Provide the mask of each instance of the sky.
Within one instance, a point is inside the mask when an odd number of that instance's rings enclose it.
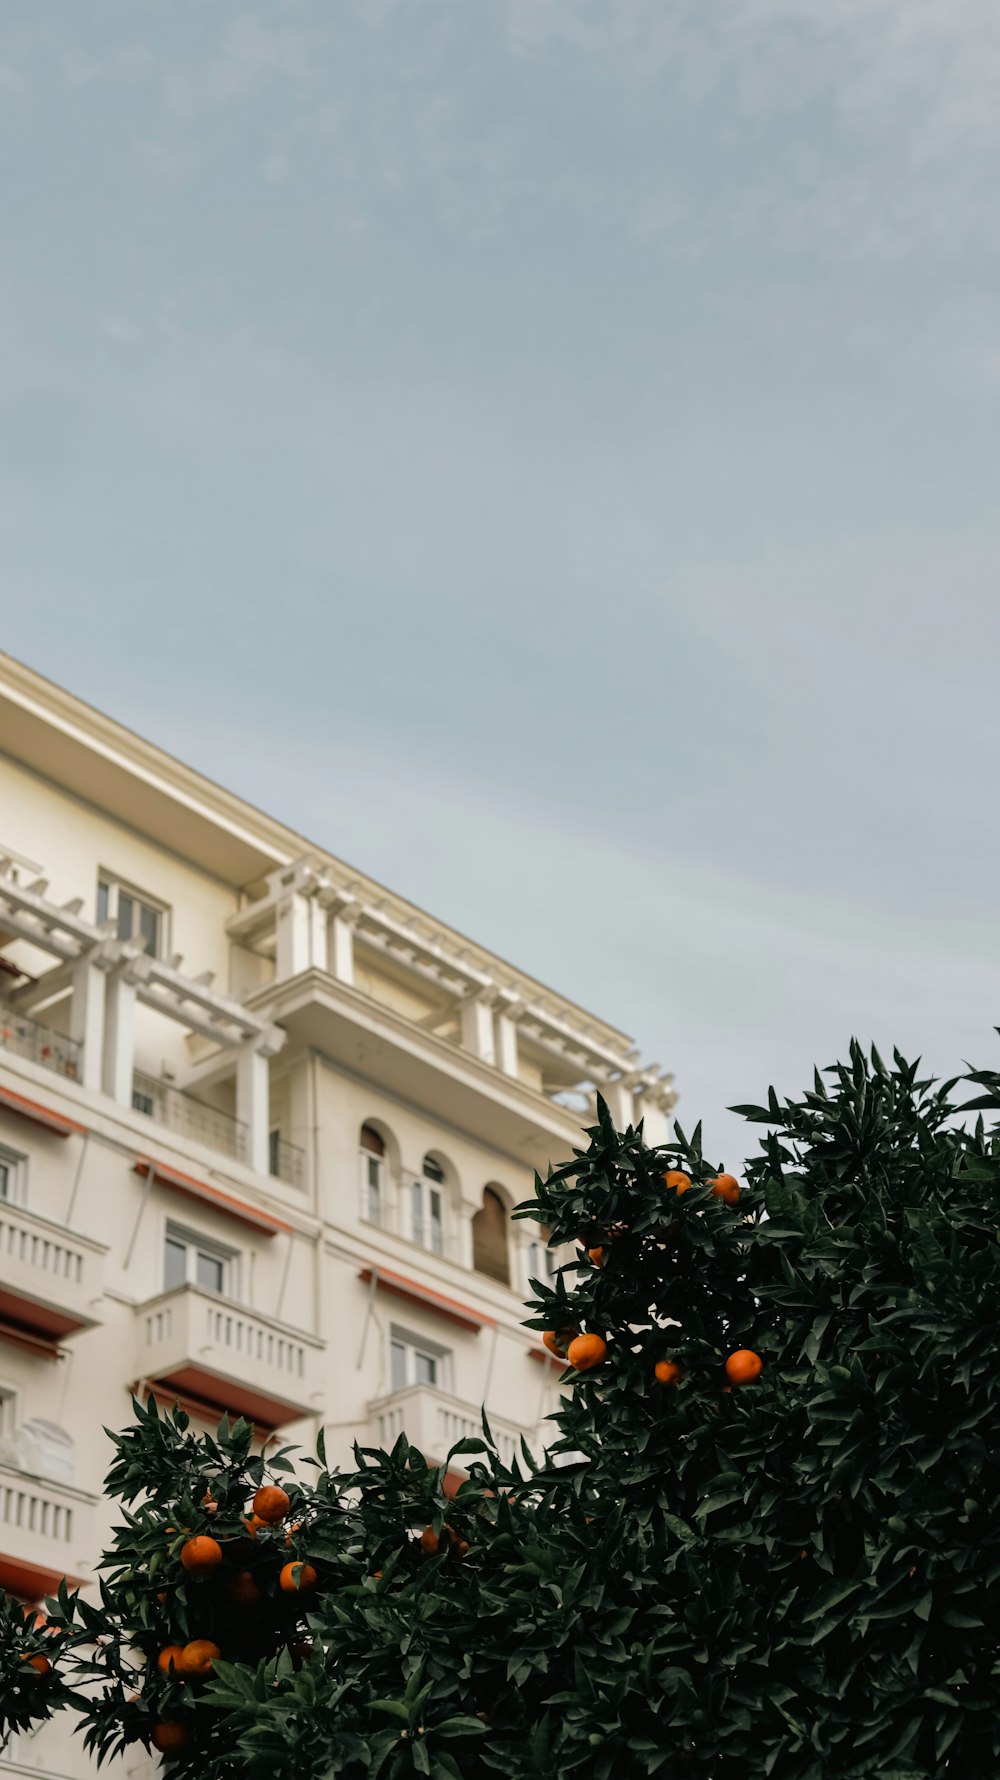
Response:
[[[0,604],[7,650],[625,1030],[676,1079],[683,1125],[703,1115],[708,1155],[730,1167],[757,1144],[725,1108],[802,1088],[857,1035],[950,1072],[1000,1056],[998,590],[1000,420],[1000,13],[992,0],[354,0],[5,0],[0,13]]]

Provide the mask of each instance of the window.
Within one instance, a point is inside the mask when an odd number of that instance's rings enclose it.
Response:
[[[510,1285],[506,1207],[498,1190],[488,1186],[484,1189],[482,1206],[472,1220],[473,1265],[475,1269],[506,1285]]]
[[[0,1148],[0,1202],[11,1204],[23,1203],[26,1158],[17,1152],[4,1148]]]
[[[164,1263],[164,1289],[169,1290],[187,1284],[221,1294],[233,1295],[234,1287],[235,1257],[232,1252],[217,1247],[201,1238],[168,1226],[165,1240]]]
[[[8,1437],[12,1435],[16,1424],[16,1397],[14,1391],[8,1387],[0,1386],[0,1437]]]
[[[133,889],[126,887],[110,876],[102,875],[98,882],[97,905],[97,922],[115,921],[117,938],[142,940],[145,951],[154,956],[162,956],[164,951],[163,942],[166,910]]]
[[[551,1284],[555,1277],[559,1263],[557,1253],[547,1246],[550,1233],[546,1227],[539,1227],[539,1236],[530,1243],[528,1257],[528,1272],[529,1280],[536,1280],[544,1284]]]
[[[444,1253],[444,1204],[443,1185],[445,1178],[444,1169],[430,1156],[426,1156],[422,1166],[422,1177],[411,1184],[411,1231],[413,1241],[439,1255]]]
[[[365,1124],[361,1131],[362,1190],[362,1215],[370,1222],[380,1225],[384,1222],[385,1202],[385,1144],[379,1133],[371,1125]]]
[[[281,1171],[281,1136],[280,1129],[274,1128],[269,1131],[268,1146],[268,1171],[272,1176],[280,1177]]]
[[[393,1393],[416,1385],[427,1385],[438,1388],[444,1387],[449,1355],[447,1351],[394,1327],[391,1332],[390,1347],[390,1380]]]
[[[156,1109],[154,1098],[151,1094],[137,1088],[133,1087],[131,1099],[132,1109],[138,1111],[146,1116],[154,1117]]]

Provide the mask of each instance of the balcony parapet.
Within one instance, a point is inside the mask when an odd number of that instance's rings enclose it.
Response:
[[[89,1566],[85,1555],[91,1550],[91,1529],[95,1498],[73,1486],[27,1474],[10,1466],[0,1465],[0,1584],[33,1600],[53,1591],[63,1577],[76,1582],[85,1581]]]
[[[155,1384],[206,1405],[208,1410],[241,1414],[261,1426],[273,1429],[315,1411],[321,1399],[323,1342],[314,1335],[272,1321],[224,1297],[187,1284],[152,1299],[136,1309],[136,1372],[140,1383]]]
[[[105,1247],[32,1212],[0,1201],[0,1318],[53,1342],[99,1322],[93,1306],[102,1294]]]
[[[443,1463],[450,1448],[465,1438],[483,1438],[482,1413],[478,1407],[431,1385],[414,1385],[377,1399],[369,1405],[369,1436],[372,1442],[389,1450],[402,1432],[430,1463]],[[521,1427],[500,1417],[487,1414],[487,1418],[502,1461],[509,1466],[520,1455]]]

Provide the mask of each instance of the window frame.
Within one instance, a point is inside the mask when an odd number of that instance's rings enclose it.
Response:
[[[387,1229],[389,1224],[388,1211],[388,1159],[386,1141],[371,1122],[366,1120],[359,1130],[359,1173],[360,1215],[362,1220],[376,1228]],[[381,1154],[364,1144],[363,1138],[364,1130],[369,1128],[382,1145]],[[374,1188],[378,1215],[372,1216],[372,1196]],[[372,1168],[377,1176],[373,1183],[371,1176]]]
[[[0,1438],[10,1439],[18,1425],[18,1388],[4,1379],[0,1379]]]
[[[3,1143],[0,1147],[0,1166],[4,1171],[4,1190],[0,1192],[0,1206],[24,1207],[27,1199],[27,1173],[28,1157],[24,1154]]]
[[[409,1191],[409,1239],[425,1251],[443,1258],[446,1250],[448,1220],[446,1210],[446,1178],[444,1169],[430,1156],[426,1156],[420,1174],[411,1179]],[[435,1226],[434,1205],[437,1200],[437,1231],[439,1240],[437,1244],[432,1240]],[[431,1175],[427,1170],[428,1162],[437,1172]]]
[[[239,1300],[241,1251],[204,1235],[189,1227],[168,1220],[163,1227],[162,1264],[163,1291],[168,1292],[189,1287],[235,1301]],[[186,1249],[185,1278],[171,1285],[167,1284],[167,1245],[171,1242]],[[197,1260],[201,1257],[222,1264],[222,1284],[218,1288],[202,1284],[197,1277]]]
[[[451,1394],[452,1350],[406,1327],[392,1323],[388,1333],[389,1364],[388,1369],[389,1391],[393,1396],[404,1390],[423,1387]],[[396,1349],[404,1353],[404,1383],[395,1383],[393,1356]],[[437,1374],[433,1380],[417,1377],[417,1363],[420,1359],[431,1363]]]
[[[170,910],[167,904],[114,873],[101,868],[98,873],[97,891],[95,909],[98,926],[104,921],[114,921],[117,929],[119,913],[119,896],[123,893],[132,900],[134,911],[132,931],[129,935],[116,935],[121,938],[142,939],[141,924],[141,910],[146,909],[156,917],[156,941],[151,949],[148,944],[145,949],[149,955],[161,959],[169,957],[168,943]],[[106,894],[106,912],[102,918],[100,906],[102,891]]]

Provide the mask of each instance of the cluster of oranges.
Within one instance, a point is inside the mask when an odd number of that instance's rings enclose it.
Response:
[[[571,1330],[548,1330],[543,1333],[542,1340],[548,1351],[579,1372],[589,1371],[601,1365],[607,1357],[608,1344],[601,1335],[591,1332],[575,1333]],[[738,1349],[727,1358],[724,1366],[729,1386],[751,1384],[762,1375],[763,1363],[759,1355],[751,1349]],[[714,1196],[733,1208],[740,1198],[739,1182],[730,1174],[722,1172],[706,1181]],[[682,1368],[674,1360],[662,1359],[653,1365],[656,1382],[663,1385],[677,1385],[683,1376]],[[663,1184],[678,1195],[690,1190],[693,1184],[690,1176],[680,1169],[669,1169],[663,1173]],[[604,1265],[605,1249],[603,1245],[587,1248],[588,1259],[598,1269]],[[625,1227],[617,1226],[607,1234],[611,1239]]]
[[[170,1643],[159,1650],[155,1659],[155,1670],[163,1677],[195,1682],[208,1678],[222,1655],[221,1646],[210,1637],[196,1637],[183,1644]],[[185,1539],[179,1550],[179,1561],[185,1577],[200,1584],[220,1575],[225,1561],[222,1542],[208,1534],[199,1533]],[[263,1529],[277,1530],[290,1510],[290,1497],[281,1486],[262,1484],[253,1498],[252,1513],[242,1521],[246,1537],[255,1538]],[[305,1560],[292,1558],[283,1564],[276,1580],[281,1596],[292,1597],[309,1595],[319,1581],[314,1566]],[[264,1600],[264,1593],[253,1571],[242,1567],[231,1574],[225,1584],[225,1600],[238,1609],[254,1609]],[[161,1754],[175,1754],[188,1745],[189,1729],[183,1720],[162,1720],[153,1725],[150,1741]],[[209,1517],[218,1512],[219,1503],[207,1493],[201,1503]],[[285,1546],[292,1546],[298,1522],[285,1531]],[[294,1647],[302,1654],[309,1647],[303,1643]],[[163,1603],[168,1597],[162,1590],[156,1598]]]

